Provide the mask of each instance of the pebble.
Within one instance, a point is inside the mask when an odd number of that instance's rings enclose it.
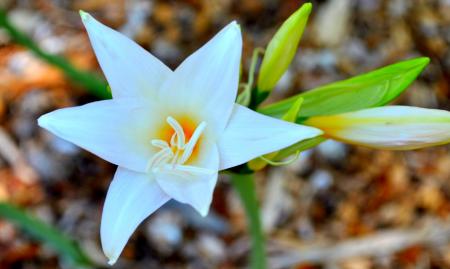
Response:
[[[182,229],[183,221],[180,215],[172,211],[167,210],[165,211],[159,212],[149,219],[145,226],[145,234],[150,241],[156,244],[158,250],[162,253],[170,254],[181,244],[183,240],[183,236]]]
[[[427,108],[437,108],[438,106],[438,102],[436,94],[430,87],[422,82],[415,82],[414,84],[409,87],[408,91],[405,92],[405,97],[408,103],[412,106],[422,107]]]
[[[36,29],[36,27],[45,23],[43,19],[40,15],[40,14],[31,10],[25,9],[14,9],[8,12],[8,14],[9,18],[14,25],[20,30],[25,33],[30,34]]]
[[[57,181],[62,180],[67,178],[73,170],[74,163],[71,158],[65,157],[50,151],[46,149],[45,144],[38,142],[34,140],[29,140],[24,143],[23,148],[26,158],[32,167],[41,175],[41,179],[45,181]]]
[[[327,72],[332,72],[335,68],[337,63],[337,59],[335,53],[329,49],[313,50],[309,49],[305,49],[296,56],[294,64],[295,64],[297,68],[301,71],[314,71],[318,69],[323,70]]]
[[[145,24],[148,17],[152,14],[153,3],[150,1],[129,1],[127,9],[127,22],[118,30],[123,34],[130,38],[134,39],[134,38]]]
[[[307,150],[302,152],[301,152],[297,160],[285,166],[286,169],[291,172],[299,175],[303,175],[312,169],[312,156],[313,150]]]
[[[348,152],[348,146],[340,142],[333,140],[329,139],[318,145],[317,150],[320,156],[321,157],[333,163],[338,164],[344,162],[345,162]]]
[[[0,243],[5,244],[3,243],[7,243],[13,241],[16,235],[16,229],[12,223],[11,222],[3,221],[4,220],[0,221]]]
[[[412,4],[412,2],[408,0],[392,0],[388,2],[388,10],[390,14],[393,18],[397,18],[405,16],[410,8]]]
[[[173,203],[167,203],[167,207],[175,208],[182,216],[187,225],[196,229],[211,232],[222,235],[226,235],[230,233],[231,229],[229,224],[225,218],[221,216],[216,213],[211,209],[207,216],[203,217],[196,211],[188,205],[180,203],[174,201]]]
[[[157,38],[153,43],[151,46],[151,50],[156,57],[164,61],[165,62],[177,62],[178,60],[181,56],[182,55],[179,49],[173,44],[166,40],[162,38]]]
[[[107,259],[104,254],[101,248],[101,247],[95,239],[94,241],[95,236],[91,239],[86,239],[80,242],[83,250],[90,259],[96,263],[100,264],[104,264],[106,267],[107,261]]]
[[[50,148],[60,154],[68,156],[73,156],[80,153],[81,149],[74,144],[67,141],[56,136],[49,134],[49,136],[51,136],[49,143]]]
[[[216,264],[221,262],[225,260],[226,258],[226,248],[225,244],[222,240],[215,236],[214,235],[202,233],[203,234],[200,234],[196,243],[199,250],[202,255],[203,256],[211,262]]]
[[[52,209],[47,205],[42,205],[35,207],[33,210],[33,215],[44,223],[52,225],[54,223],[55,219],[55,217]]]
[[[315,236],[315,231],[314,226],[308,218],[301,218],[297,221],[296,226],[296,232],[298,236],[301,240],[313,240]]]
[[[278,82],[277,83],[274,90],[278,92],[286,92],[293,86],[294,80],[294,75],[293,73],[289,68],[282,76]]]
[[[328,47],[332,47],[340,45],[349,35],[350,29],[351,28],[350,19],[352,15],[352,8],[353,0],[330,0],[319,9],[314,21],[316,36],[316,40],[318,43]]]
[[[330,188],[332,185],[334,181],[333,176],[326,170],[316,170],[310,177],[310,181],[314,191],[324,191]]]

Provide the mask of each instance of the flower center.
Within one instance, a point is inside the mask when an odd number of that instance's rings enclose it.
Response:
[[[159,149],[157,153],[149,160],[148,171],[157,172],[164,172],[184,176],[186,173],[191,174],[211,174],[215,171],[208,169],[186,164],[193,154],[201,136],[205,129],[206,125],[204,121],[199,124],[192,133],[190,132],[186,133],[184,129],[176,119],[170,116],[166,120],[171,128],[173,134],[167,140],[161,139],[151,139],[151,145]]]

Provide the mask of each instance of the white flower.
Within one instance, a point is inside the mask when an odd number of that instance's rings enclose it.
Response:
[[[403,106],[387,106],[367,109],[335,115],[312,117],[304,123],[324,130],[325,136],[349,143],[361,145],[376,148],[396,150],[408,150],[450,143],[450,112],[442,110]]]
[[[258,156],[281,149],[302,140],[320,135],[321,131],[314,128],[289,123],[262,115],[235,103],[238,85],[239,69],[242,46],[240,27],[233,21],[210,41],[184,61],[176,70],[172,71],[153,56],[129,39],[100,23],[86,13],[80,12],[101,67],[112,89],[113,99],[96,102],[77,107],[61,109],[42,116],[38,121],[39,125],[59,136],[78,145],[119,166],[107,194],[101,224],[101,238],[103,249],[111,265],[116,261],[131,234],[143,220],[170,199],[189,204],[205,217],[208,212],[219,171],[242,164]]]

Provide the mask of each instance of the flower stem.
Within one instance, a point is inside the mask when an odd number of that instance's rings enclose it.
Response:
[[[254,175],[252,174],[233,174],[231,176],[231,182],[238,193],[244,207],[247,216],[248,226],[250,230],[251,242],[251,253],[250,262],[251,264],[250,268],[255,269],[265,269],[267,266],[265,244],[265,237],[262,229],[257,198],[255,190]]]
[[[237,100],[236,102],[240,104],[245,106],[249,106],[251,99],[255,73],[256,71],[256,67],[259,57],[260,54],[264,54],[264,49],[260,48],[256,48],[253,52],[248,76],[248,80],[247,83],[243,84],[244,88],[244,89],[241,94],[238,95]]]

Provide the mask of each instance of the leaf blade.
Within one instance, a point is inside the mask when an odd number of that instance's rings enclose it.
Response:
[[[258,112],[275,117],[280,117],[291,107],[293,102],[300,96],[304,98],[302,106],[302,118],[321,115],[329,115],[353,111],[371,107],[382,106],[390,102],[400,95],[415,79],[422,71],[429,62],[429,58],[425,57],[417,58],[396,63],[361,75],[348,79],[332,83],[294,96],[284,100],[259,109]],[[303,121],[300,117],[296,122]]]
[[[59,255],[72,264],[83,267],[92,267],[93,263],[75,242],[55,228],[33,217],[17,207],[11,204],[2,202],[0,205],[0,217],[7,219],[38,240],[47,244],[53,248]]]

